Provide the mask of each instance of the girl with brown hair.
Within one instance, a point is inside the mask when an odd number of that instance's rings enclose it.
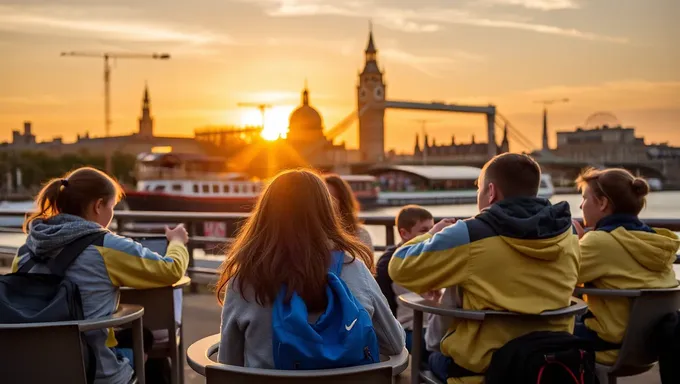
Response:
[[[309,322],[314,323],[327,307],[327,283],[332,251],[341,249],[345,254],[345,262],[339,276],[370,316],[374,325],[381,353],[391,355],[399,354],[404,346],[404,331],[394,317],[373,276],[373,255],[366,246],[347,233],[335,212],[330,194],[322,178],[307,170],[292,170],[277,175],[263,191],[252,213],[231,246],[221,267],[216,292],[218,300],[222,305],[221,341],[217,361],[232,365],[261,368],[274,368],[272,340],[272,306],[282,288],[286,287],[285,300],[290,300],[294,292],[304,301],[310,315]]]
[[[80,293],[84,319],[94,319],[109,316],[117,310],[120,287],[151,288],[172,285],[184,276],[188,263],[189,255],[185,245],[188,241],[188,234],[182,225],[165,231],[169,244],[165,255],[157,254],[131,239],[113,234],[108,229],[114,215],[114,207],[123,196],[123,191],[117,182],[104,173],[93,168],[83,167],[67,174],[61,178],[51,180],[45,185],[36,198],[37,211],[26,219],[24,226],[27,236],[26,242],[18,251],[12,265],[13,272],[30,273],[51,273],[50,262],[60,254],[61,250],[86,237],[91,236],[92,241],[65,270],[65,277],[77,285]],[[95,377],[97,384],[134,382],[132,360],[128,357],[132,351],[116,347],[117,341],[112,332],[103,329],[85,332],[85,340],[96,356],[96,368]]]
[[[649,289],[674,287],[678,285],[672,266],[675,261],[680,242],[676,234],[666,229],[649,227],[637,217],[645,206],[649,186],[645,180],[634,176],[625,169],[587,169],[576,181],[583,196],[581,207],[585,224],[591,229],[586,232],[575,223],[580,236],[581,261],[578,282],[597,288],[616,289]],[[583,317],[584,322],[577,322],[574,333],[578,336],[587,338],[595,341],[596,358],[598,362],[609,365],[615,363],[629,317],[630,303],[626,297],[596,297],[588,297],[589,312]]]
[[[341,221],[348,233],[355,236],[373,252],[373,246],[371,237],[367,230],[362,226],[358,216],[360,208],[352,190],[348,183],[339,176],[334,174],[329,174],[324,177],[331,195],[334,199]]]

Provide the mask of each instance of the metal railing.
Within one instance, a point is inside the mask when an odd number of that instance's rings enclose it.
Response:
[[[124,236],[133,237],[141,237],[150,233],[159,233],[165,225],[173,225],[182,223],[186,226],[190,239],[188,246],[190,256],[188,274],[193,280],[196,275],[212,275],[216,273],[215,269],[195,267],[194,250],[199,249],[206,249],[206,246],[218,244],[222,245],[231,243],[240,226],[249,215],[248,213],[224,213],[190,212],[138,211],[116,211],[112,229]],[[361,221],[368,226],[382,226],[385,231],[385,244],[375,245],[374,250],[381,253],[388,247],[396,244],[395,239],[395,218],[390,216],[361,216]],[[673,231],[680,232],[680,219],[643,219],[645,223],[653,227],[662,227]],[[206,222],[213,222],[224,223],[226,227],[226,237],[204,236],[202,224]],[[28,212],[24,210],[0,210],[0,217],[24,217]],[[0,228],[0,232],[16,232],[16,228]],[[444,217],[435,217],[436,222]],[[192,283],[192,290],[197,289]],[[1,243],[0,248],[6,248]]]

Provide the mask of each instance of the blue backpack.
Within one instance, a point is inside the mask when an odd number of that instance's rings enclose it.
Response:
[[[289,370],[330,369],[361,365],[379,362],[379,352],[377,339],[370,316],[351,292],[340,276],[344,261],[344,252],[333,251],[326,290],[328,303],[325,311],[313,325],[308,322],[308,311],[304,301],[294,292],[289,303],[285,303],[286,287],[282,287],[273,306],[272,316],[273,356],[276,369]]]

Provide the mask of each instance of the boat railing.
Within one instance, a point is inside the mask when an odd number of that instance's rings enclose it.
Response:
[[[194,257],[194,249],[205,249],[214,244],[227,245],[232,242],[240,226],[248,217],[248,213],[169,212],[147,211],[116,211],[111,229],[122,235],[132,237],[141,237],[151,232],[156,232],[165,225],[172,225],[182,223],[186,226],[190,239],[188,245],[190,257],[188,275],[192,278],[208,275],[215,275],[215,269],[196,267]],[[383,227],[385,234],[385,244],[374,245],[375,252],[382,252],[388,247],[396,244],[395,219],[391,216],[361,216],[360,218],[364,225]],[[222,237],[206,236],[202,235],[202,225],[206,222],[215,222],[224,223],[226,227],[226,236]],[[673,231],[680,232],[680,219],[644,219],[645,223],[653,227],[666,228]],[[0,217],[25,217],[29,211],[23,210],[0,210]],[[17,228],[0,228],[0,233],[17,232]],[[14,255],[6,251],[0,253],[0,258]],[[435,217],[436,222],[444,217]],[[0,244],[0,251],[6,247]],[[192,290],[196,290],[197,286],[192,286]],[[200,277],[195,281],[201,281]]]
[[[193,180],[204,181],[208,179],[212,180],[229,181],[244,181],[242,175],[236,173],[222,172],[208,172],[196,170],[192,170],[169,168],[165,169],[153,168],[151,169],[138,169],[135,174],[136,178],[139,180]]]

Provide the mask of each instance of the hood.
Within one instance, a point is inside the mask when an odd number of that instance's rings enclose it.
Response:
[[[511,247],[519,253],[528,257],[544,260],[555,260],[561,253],[563,240],[572,234],[572,225],[570,208],[567,202],[563,202],[553,205],[546,199],[541,198],[519,197],[503,200],[482,211],[476,218],[485,223]]]
[[[65,214],[61,214],[48,219],[37,219],[32,222],[29,229],[27,238],[26,245],[31,252],[40,258],[48,258],[53,257],[66,245],[84,236],[98,232],[104,232],[109,231],[96,223],[84,219],[78,216]]]
[[[599,230],[609,232],[616,241],[640,264],[647,269],[652,271],[659,272],[670,270],[676,259],[676,254],[680,245],[680,241],[677,235],[673,232],[669,230],[661,228],[651,228],[634,216],[616,215],[612,215],[600,220],[594,230]]]

